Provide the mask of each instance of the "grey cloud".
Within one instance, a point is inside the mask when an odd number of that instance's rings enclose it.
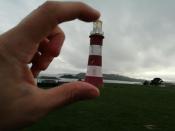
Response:
[[[104,1],[84,1],[93,6],[101,11],[105,35],[103,50],[103,69],[105,73],[117,73],[124,74],[136,77],[141,77],[150,78],[155,76],[159,74],[166,79],[171,79],[168,75],[170,72],[175,71],[175,68],[171,68],[170,70],[167,70],[167,75],[160,72],[168,67],[172,67],[175,63],[172,58],[175,58],[174,48],[175,49],[174,45],[175,21],[173,13],[174,9],[175,8],[171,5],[175,5],[173,1],[141,1],[137,0],[133,1],[125,0],[116,0],[118,1],[111,0],[110,2]],[[71,66],[76,68],[85,69],[86,65],[84,64],[87,59],[87,52],[88,46],[81,46],[84,42],[89,43],[88,35],[85,31],[90,32],[87,30],[83,31],[84,25],[74,23],[75,26],[65,28],[69,33],[67,37],[69,42],[65,44],[70,47],[65,47],[63,54],[64,58]],[[75,43],[78,42],[74,47],[69,43]],[[79,52],[82,56],[77,57]],[[81,28],[80,30],[76,29],[77,27]],[[78,58],[78,60],[74,60],[74,58]],[[93,28],[90,25],[89,28]],[[173,75],[169,75],[172,77]]]
[[[1,29],[3,29],[3,32],[7,30],[8,30],[13,27],[18,23],[27,15],[34,9],[38,7],[38,5],[39,5],[45,1],[46,0],[36,0],[38,1],[34,0],[27,1],[21,0],[1,0],[0,3],[0,8],[1,10],[0,15],[0,19]]]
[[[173,80],[175,76],[172,72],[175,72],[175,63],[173,60],[175,57],[174,49],[175,51],[175,7],[174,9],[175,1],[167,0],[124,0],[80,0],[100,10],[101,14],[101,18],[103,21],[103,29],[105,33],[105,37],[103,47],[103,69],[104,73],[117,73],[134,77],[145,78],[151,79],[153,77],[159,76],[167,80]],[[81,71],[86,71],[89,48],[89,34],[92,28],[92,23],[84,23],[77,20],[72,22],[62,24],[61,26],[65,32],[66,38],[60,57],[55,59],[46,72],[48,73],[71,72],[77,73]],[[14,0],[13,2],[5,1],[0,2],[1,13],[0,14],[0,24],[3,31],[4,31],[15,25],[26,15],[32,10],[45,1],[43,0],[38,1],[32,0],[32,1]]]

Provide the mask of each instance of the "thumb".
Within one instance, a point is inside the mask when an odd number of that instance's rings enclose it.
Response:
[[[88,83],[84,82],[75,82],[66,84],[61,85],[59,88],[54,88],[47,90],[46,91],[42,96],[42,100],[40,99],[42,103],[41,103],[48,111],[53,109],[56,108],[69,104],[73,102],[79,101],[80,100],[91,99],[96,97],[99,96],[99,89],[94,86]]]

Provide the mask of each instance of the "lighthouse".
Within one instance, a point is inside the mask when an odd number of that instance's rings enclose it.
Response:
[[[102,21],[98,20],[94,22],[93,23],[93,29],[90,34],[90,41],[89,56],[88,61],[87,72],[85,77],[85,81],[99,88],[103,86],[103,81],[102,64],[102,45],[104,36],[104,32],[102,30]]]

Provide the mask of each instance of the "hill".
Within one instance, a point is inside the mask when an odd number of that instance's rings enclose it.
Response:
[[[132,78],[126,76],[115,74],[103,74],[104,79],[109,80],[116,80],[125,81],[138,82],[142,82],[145,80]],[[80,79],[84,79],[85,75],[85,73],[80,73],[76,74],[64,74],[61,76],[59,77],[62,78],[69,78]]]

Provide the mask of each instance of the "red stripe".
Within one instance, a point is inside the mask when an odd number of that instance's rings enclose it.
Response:
[[[101,66],[102,64],[102,57],[100,56],[94,55],[90,55],[88,61],[88,65]]]
[[[87,82],[97,87],[98,87],[98,88],[103,86],[103,77],[98,77],[90,76],[86,76],[85,81],[86,82]]]
[[[103,39],[104,37],[100,35],[98,35],[94,34],[96,35],[91,35],[90,38],[90,45],[102,45],[103,41]]]

